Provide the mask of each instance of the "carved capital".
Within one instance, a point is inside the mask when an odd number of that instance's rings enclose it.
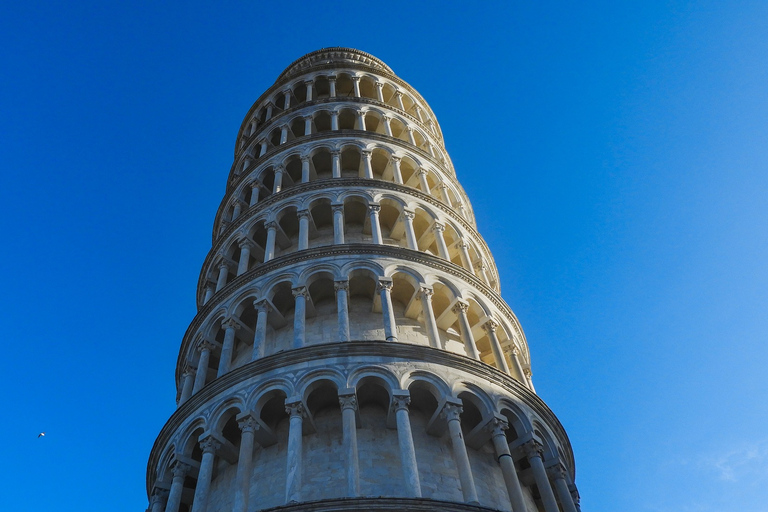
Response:
[[[268,230],[273,229],[277,229],[278,224],[277,223],[277,222],[273,220],[265,223],[265,228]]]
[[[261,182],[257,180],[255,180],[248,185],[253,189],[257,189],[261,187]]]
[[[293,296],[296,298],[301,297],[305,298],[305,299],[309,297],[309,293],[307,287],[305,286],[300,286],[292,289]]]
[[[410,396],[393,396],[392,400],[391,409],[394,413],[401,410],[408,410],[411,400]]]
[[[176,461],[172,469],[172,473],[174,478],[184,478],[188,474],[191,469],[191,466],[182,462]]]
[[[158,488],[154,488],[150,500],[150,504],[154,506],[156,504],[161,504],[165,503],[169,495],[169,491],[164,489]]]
[[[488,423],[487,428],[490,433],[492,437],[501,436],[505,436],[504,431],[508,429],[509,425],[507,421],[499,417],[495,417]]]
[[[454,304],[453,311],[457,314],[466,314],[469,308],[469,304],[467,302],[460,300],[458,300],[455,305]]]
[[[221,323],[221,327],[224,329],[229,329],[238,330],[242,327],[241,326],[234,318],[225,318]]]
[[[249,415],[238,420],[238,425],[242,433],[248,432],[253,433],[261,427],[258,422],[253,416]]]
[[[375,86],[378,88],[383,88],[384,84],[381,82],[375,82]]]
[[[438,222],[434,222],[432,228],[431,228],[434,232],[439,233],[441,233],[445,231],[445,225]]]
[[[381,292],[379,291],[385,290],[388,292],[390,292],[393,286],[393,281],[390,279],[380,278],[377,284],[377,291]]]
[[[417,171],[416,173],[418,176],[427,175],[428,173],[428,171],[424,168],[420,167]]]
[[[347,280],[338,280],[334,281],[334,288],[336,292],[340,291],[341,290],[348,291],[349,287],[349,281]]]
[[[381,206],[378,204],[369,204],[368,206],[369,212],[374,213],[378,215],[381,209]]]
[[[308,86],[313,84],[314,82],[314,81],[310,79],[308,80],[304,80],[304,84]]]
[[[203,454],[208,453],[215,454],[217,450],[221,448],[221,443],[217,439],[212,436],[209,436],[200,441],[200,447],[203,453]]]
[[[215,346],[214,344],[206,340],[201,340],[197,345],[196,349],[200,352],[206,351],[206,350],[210,352],[214,350]]]
[[[253,303],[254,308],[258,311],[266,311],[267,313],[271,311],[272,309],[267,299],[257,299],[259,300],[254,300]]]
[[[342,411],[348,409],[357,410],[357,400],[354,394],[348,395],[339,395],[339,401]]]
[[[490,333],[495,332],[499,324],[495,320],[491,318],[486,321],[482,326],[482,327],[490,336]]]
[[[354,81],[360,81],[361,79],[361,77],[359,76],[353,76],[350,78]]]
[[[456,243],[456,246],[462,249],[468,249],[469,247],[469,245],[463,238]]]
[[[538,441],[534,440],[530,440],[522,445],[521,447],[527,458],[540,457],[540,459],[543,455],[543,447]]]
[[[525,377],[529,379],[532,377],[532,371],[529,369],[531,368],[524,368],[523,372],[524,372]]]
[[[441,411],[440,416],[448,421],[454,421],[452,420],[460,421],[460,416],[463,411],[463,407],[461,405],[450,403],[446,403]]]
[[[308,163],[311,159],[312,158],[308,155],[302,155],[300,158],[302,162],[302,163],[307,162]],[[310,116],[305,116],[305,119],[310,118],[312,117]]]
[[[333,158],[334,157],[338,158],[340,155],[340,150],[336,149],[329,151]],[[338,116],[338,112],[334,112],[336,111],[332,112],[332,115]]]
[[[334,204],[333,203],[332,208],[333,213],[343,213],[344,209],[344,205],[342,204]]]
[[[229,269],[229,262],[226,262],[228,261],[221,259],[217,266],[220,269],[224,268]]]
[[[370,159],[372,155],[372,151],[368,150],[363,150],[362,153],[363,158],[368,159]]]
[[[567,481],[566,477],[567,473],[565,469],[562,464],[557,464],[548,468],[547,467],[547,472],[550,478],[554,480],[562,479]]]
[[[403,210],[402,215],[404,219],[407,219],[412,221],[415,217],[415,212],[408,210]]]
[[[253,248],[255,245],[253,241],[248,238],[243,238],[237,241],[238,244],[241,249],[248,248],[249,250]]]
[[[401,157],[396,156],[392,156],[391,158],[390,156],[390,161],[395,165],[399,165],[401,161]]]
[[[196,373],[196,370],[192,367],[187,365],[184,369],[183,373],[183,377],[194,377]]]
[[[428,286],[422,286],[421,285],[420,290],[421,295],[431,300],[431,298],[434,294],[434,289]]]
[[[310,213],[309,210],[299,210],[298,209],[297,214],[298,219],[307,218],[309,218]]]
[[[295,402],[285,402],[285,408],[286,412],[291,418],[298,417],[302,418],[306,416],[306,412],[303,404],[299,401]]]

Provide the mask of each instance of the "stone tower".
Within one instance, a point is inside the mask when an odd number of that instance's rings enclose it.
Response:
[[[239,131],[225,193],[214,222],[212,247],[203,265],[197,289],[197,313],[183,338],[176,368],[178,407],[158,435],[148,462],[147,481],[151,512],[354,511],[452,511],[577,512],[573,453],[563,427],[533,389],[528,347],[518,320],[499,294],[499,278],[491,253],[476,228],[472,209],[445,149],[438,121],[423,98],[378,58],[350,48],[329,48],[309,53],[291,64],[249,110]]]

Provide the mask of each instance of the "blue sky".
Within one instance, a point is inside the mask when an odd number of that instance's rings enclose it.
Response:
[[[701,2],[379,2],[354,4],[225,2],[7,2],[0,6],[0,219],[4,295],[0,301],[5,396],[2,410],[4,510],[138,511],[145,508],[145,464],[155,436],[174,408],[174,367],[181,337],[195,312],[194,291],[233,154],[235,136],[246,110],[292,60],[324,46],[352,46],[379,56],[426,98],[438,117],[451,156],[501,273],[503,295],[520,319],[530,344],[536,389],[558,416],[572,439],[584,512],[764,511],[768,481],[768,314],[768,207],[768,51],[768,5],[764,2]]]

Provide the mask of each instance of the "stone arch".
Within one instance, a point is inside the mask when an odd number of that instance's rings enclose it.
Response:
[[[527,416],[518,405],[508,398],[504,397],[497,403],[497,409],[501,415],[505,417],[509,426],[505,433],[508,443],[522,438],[527,434],[531,433],[533,429],[531,424]]]

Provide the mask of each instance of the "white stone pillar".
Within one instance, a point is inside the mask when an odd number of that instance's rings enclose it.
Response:
[[[336,97],[336,78],[335,76],[331,76],[328,78],[329,82],[329,94],[330,98],[332,98]]]
[[[284,110],[288,110],[290,107],[291,95],[291,91],[289,90],[285,90],[284,92],[283,90],[284,98]]]
[[[212,287],[208,284],[205,289],[205,296],[204,294],[203,304],[207,304],[213,295],[214,291]]]
[[[364,150],[362,153],[364,172],[364,177],[367,179],[373,179],[373,174],[371,161],[372,155],[371,151]]]
[[[233,212],[231,220],[234,221],[240,216],[242,208],[242,204],[239,200],[235,200],[233,206]]]
[[[438,250],[439,256],[445,259],[450,261],[450,257],[449,253],[444,237],[443,233],[445,230],[445,225],[435,222],[432,227],[432,229],[435,235],[436,243]]]
[[[257,320],[255,328],[253,344],[252,360],[258,359],[264,356],[264,353],[268,322],[268,315],[271,310],[269,303],[266,299],[253,301],[253,305],[257,312]]]
[[[197,349],[200,353],[197,366],[195,380],[192,394],[194,395],[204,387],[206,380],[211,351],[214,349],[214,345],[207,341],[202,341],[198,344]]]
[[[273,105],[274,104],[270,103],[267,105],[266,116],[265,115],[266,120],[267,120],[271,119],[273,115]]]
[[[415,217],[415,212],[408,210],[403,210],[402,215],[405,231],[407,247],[412,250],[418,250],[418,243],[416,238],[415,231],[413,225],[413,221]]]
[[[250,480],[253,469],[253,452],[255,431],[259,429],[259,424],[254,416],[251,412],[245,412],[237,416],[238,425],[241,431],[241,440],[237,466],[233,512],[247,512],[250,490]]]
[[[531,440],[522,445],[531,467],[534,477],[544,508],[545,512],[560,512],[550,483],[543,463],[542,456],[543,451],[540,443],[535,440]]]
[[[535,389],[533,385],[532,378],[532,371],[528,368],[524,368],[524,373],[529,389],[535,393]]]
[[[310,157],[305,155],[301,157],[302,167],[302,175],[301,179],[302,183],[308,183],[310,180]]]
[[[491,285],[491,281],[489,275],[489,269],[487,265],[485,263],[481,262],[479,268],[480,273],[483,280],[486,285],[490,287]]]
[[[508,428],[508,423],[504,420],[498,417],[492,419],[489,425],[492,441],[498,462],[500,466],[512,507],[512,512],[526,512],[527,510],[525,503],[521,486],[517,474],[513,458],[512,458],[504,431]]]
[[[282,181],[284,169],[279,166],[275,168],[274,174],[273,193],[275,194],[279,193],[282,189]]]
[[[468,356],[479,361],[480,356],[473,337],[471,326],[468,321],[467,312],[469,308],[469,303],[459,300],[454,307],[453,310],[457,315],[459,320],[461,335]]]
[[[510,373],[509,368],[496,332],[496,330],[499,324],[494,319],[490,319],[482,326],[489,338],[490,344],[498,369],[509,375]]]
[[[452,204],[448,192],[448,188],[445,184],[441,184],[439,187],[441,194],[442,199],[444,203],[445,203],[452,208]]]
[[[248,271],[251,250],[254,246],[254,244],[251,240],[247,238],[242,238],[238,243],[241,250],[240,254],[240,258],[238,263],[237,276],[241,275]]]
[[[341,151],[335,150],[331,152],[332,160],[332,178],[340,178],[341,176],[340,152]]]
[[[288,141],[288,137],[289,127],[287,124],[280,126],[281,130],[281,135],[279,144],[281,145],[284,144]]]
[[[416,104],[415,109],[416,113],[419,120],[419,121],[423,123],[424,121],[424,119],[421,108],[417,105]]]
[[[379,204],[369,204],[368,209],[369,207],[372,236],[372,243],[377,244],[383,244],[383,240],[379,220],[379,213],[381,208]]]
[[[341,407],[342,415],[343,443],[347,473],[347,496],[351,497],[355,497],[359,495],[359,467],[358,452],[356,430],[356,420],[357,400],[352,388],[351,393],[345,394],[339,394],[339,402]]]
[[[357,124],[356,129],[362,131],[366,130],[365,119],[365,112],[361,110],[360,109],[357,113]]]
[[[298,210],[297,213],[299,224],[298,246],[298,250],[304,250],[308,249],[309,237],[309,210]]]
[[[164,505],[167,501],[169,493],[167,490],[155,488],[152,493],[150,500],[150,512],[163,512],[164,508]]]
[[[564,512],[577,512],[576,505],[570,492],[566,477],[566,471],[562,464],[558,464],[547,469],[552,482],[554,482],[555,491],[557,492],[558,499]]]
[[[397,330],[394,312],[391,299],[391,290],[393,286],[393,281],[390,279],[380,278],[378,282],[378,290],[380,294],[385,335],[386,341],[398,342]]]
[[[217,378],[222,376],[230,370],[231,362],[234,348],[236,332],[241,326],[232,318],[228,318],[222,321],[221,327],[225,329],[225,333],[220,356]]]
[[[404,103],[403,100],[403,96],[402,92],[398,91],[395,94],[399,110],[405,111]]]
[[[262,157],[267,153],[268,149],[268,143],[267,139],[262,139],[260,142],[260,150],[259,157]]]
[[[296,503],[301,501],[302,474],[302,456],[303,452],[302,441],[303,440],[302,433],[303,417],[306,415],[303,404],[299,401],[285,402],[286,412],[289,416],[289,429],[287,455],[286,484],[286,504],[291,503]]]
[[[184,486],[184,481],[191,468],[189,465],[176,461],[172,470],[173,478],[166,505],[165,512],[178,512],[180,507],[182,494]]]
[[[430,346],[434,348],[442,348],[440,340],[439,332],[434,313],[432,303],[433,289],[427,286],[421,286],[420,291],[420,297],[422,304],[423,313]]]
[[[249,206],[253,206],[257,204],[259,199],[260,185],[261,187],[260,181],[254,180],[250,185],[251,189],[252,189],[250,201]]]
[[[305,344],[306,310],[306,301],[309,295],[306,286],[301,286],[291,289],[295,298],[294,323],[294,327],[293,348],[302,348]]]
[[[513,341],[512,348],[512,359],[513,363],[518,375],[518,378],[522,384],[528,387],[528,384],[525,373],[520,361],[519,354],[519,349]]]
[[[427,194],[431,194],[431,190],[428,182],[427,177],[428,172],[424,168],[420,168],[417,172],[422,191]]]
[[[216,288],[216,292],[220,291],[227,283],[228,269],[229,271],[228,263],[225,261],[221,261],[219,264],[219,272],[217,280]]]
[[[221,447],[221,443],[212,436],[208,435],[199,441],[202,452],[202,458],[195,491],[193,504],[191,512],[206,512],[207,508],[211,481],[216,451]]]
[[[406,127],[409,143],[415,146],[416,146],[416,143],[414,134],[413,130],[414,129],[409,126]]]
[[[410,403],[410,395],[408,391],[394,391],[392,399],[392,410],[395,414],[397,427],[399,449],[407,497],[421,497],[421,488],[410,422],[408,407]]]
[[[383,86],[384,84],[380,82],[376,82],[375,84],[377,97],[378,101],[383,102],[384,102],[383,95]]]
[[[334,244],[337,245],[344,244],[344,204],[332,204],[333,216],[334,238]]]
[[[391,128],[391,117],[387,116],[383,116],[383,119],[385,131],[385,135],[391,137],[393,136]]]
[[[267,228],[267,236],[264,261],[265,262],[269,261],[275,257],[275,248],[276,238],[277,222],[271,221],[266,223],[265,227]]]
[[[338,336],[340,341],[349,341],[350,337],[349,328],[348,293],[349,285],[349,281],[345,279],[343,280],[335,280],[334,285],[337,302],[338,328]]]
[[[393,171],[393,177],[394,183],[402,185],[403,181],[402,175],[400,167],[401,158],[394,156],[390,159]]]
[[[356,76],[352,77],[354,93],[354,96],[358,98],[361,96],[360,89],[360,77]]]
[[[460,256],[463,265],[470,273],[474,274],[474,269],[471,258],[469,252],[469,245],[465,240],[460,240],[457,245],[460,250]]]
[[[478,504],[479,502],[470,464],[460,424],[460,415],[463,409],[458,400],[455,402],[447,402],[444,406],[441,412],[441,416],[447,420],[449,432],[452,444],[454,457],[458,472],[462,491],[465,502],[472,504]]]
[[[186,367],[183,373],[182,378],[182,388],[178,406],[180,406],[188,400],[192,394],[192,392],[194,385],[195,373],[194,369],[190,367]]]
[[[306,87],[306,97],[305,101],[310,103],[313,99],[313,82],[312,80],[308,80],[304,82]]]
[[[308,136],[312,134],[312,123],[313,119],[311,115],[306,115],[308,116],[304,116],[305,123],[304,132],[304,136]]]
[[[331,114],[331,131],[335,131],[339,130],[339,124],[338,119],[339,113],[336,111],[332,111]]]

